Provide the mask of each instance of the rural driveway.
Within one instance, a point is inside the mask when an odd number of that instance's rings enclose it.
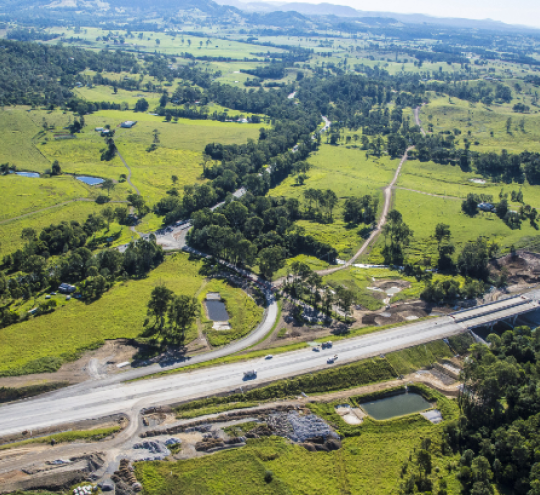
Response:
[[[131,180],[132,174],[131,170],[129,166],[117,148],[116,152],[119,157],[128,171],[127,179],[126,179],[129,185],[133,188],[137,195],[140,195],[140,192],[137,187],[133,184]]]

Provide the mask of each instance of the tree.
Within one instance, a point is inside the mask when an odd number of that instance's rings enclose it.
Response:
[[[122,225],[126,223],[128,215],[128,211],[126,207],[118,207],[114,209],[115,215],[115,216],[118,222],[118,223]]]
[[[60,165],[58,161],[59,160],[55,160],[52,165],[51,171],[51,175],[59,175],[62,173]]]
[[[175,341],[179,341],[183,343],[185,339],[185,330],[192,325],[199,313],[200,305],[196,298],[183,295],[171,297],[171,298],[168,310],[168,317],[171,328],[167,335]]]
[[[445,224],[440,223],[436,225],[435,233],[435,237],[439,247],[443,240],[449,240],[451,236],[450,226]]]
[[[135,194],[130,194],[127,198],[131,206],[132,206],[136,209],[139,216],[144,216],[147,212],[148,214],[149,209],[143,197],[139,195]]]
[[[274,273],[285,266],[285,260],[283,250],[283,248],[278,246],[274,247],[269,247],[262,249],[259,253],[259,268],[267,280],[271,280]]]
[[[103,217],[107,222],[107,231],[111,230],[110,229],[110,225],[111,221],[113,221],[115,217],[115,212],[111,207],[107,207],[102,210],[101,214]]]
[[[349,289],[342,287],[338,287],[336,290],[336,294],[338,301],[340,307],[344,313],[348,313],[350,311],[350,307],[354,300],[354,293]]]
[[[401,213],[396,210],[389,211],[387,222],[383,227],[382,232],[385,238],[385,245],[382,250],[382,253],[385,259],[386,264],[402,265],[405,258],[404,248],[408,246],[413,236],[413,231],[403,222]]]
[[[338,198],[334,191],[328,189],[324,192],[323,196],[323,200],[325,204],[327,209],[328,219],[331,221],[333,218],[333,210],[335,206],[336,206],[338,202]]]
[[[420,468],[424,473],[425,476],[430,475],[432,468],[432,464],[431,455],[428,451],[424,449],[420,449],[417,453],[417,461]]]
[[[172,181],[174,185],[176,185],[178,181],[178,177],[176,175],[172,175],[171,178]]]
[[[167,311],[169,302],[170,302],[173,296],[173,292],[164,286],[156,286],[152,291],[150,299],[147,305],[147,315],[155,318],[154,327],[159,324],[159,328],[158,331],[161,332],[164,324],[164,316]]]
[[[108,190],[107,191],[109,197],[110,194],[110,190],[112,190],[115,188],[115,184],[113,180],[108,178],[104,180],[104,181],[102,184],[102,189]]]
[[[138,100],[135,105],[135,111],[138,112],[144,112],[148,110],[149,106],[149,105],[146,99],[142,98]]]
[[[28,227],[23,229],[21,234],[21,238],[26,241],[29,242],[37,240],[37,232],[32,228]]]
[[[457,265],[458,269],[462,275],[474,277],[480,279],[486,279],[489,273],[488,270],[488,263],[490,254],[488,246],[485,240],[479,237],[476,241],[467,243],[458,257]]]

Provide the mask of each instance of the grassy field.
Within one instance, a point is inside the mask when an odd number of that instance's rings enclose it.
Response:
[[[68,221],[75,220],[80,222],[84,222],[88,215],[99,213],[104,207],[93,202],[75,202],[32,214],[23,218],[0,224],[0,256],[3,256],[16,250],[23,247],[25,242],[21,237],[21,233],[24,228],[32,228],[38,231],[52,224],[57,224],[63,221]],[[111,231],[114,232],[114,227],[111,223]],[[37,179],[26,179],[32,181]]]
[[[509,104],[494,104],[487,106],[481,103],[472,103],[456,98],[430,98],[430,104],[422,108],[420,117],[425,129],[430,121],[433,125],[435,132],[450,130],[457,128],[462,131],[460,143],[463,147],[463,138],[468,137],[468,131],[471,131],[470,142],[479,141],[479,145],[472,145],[471,149],[482,152],[494,151],[500,153],[501,149],[506,149],[510,152],[519,153],[525,150],[531,151],[540,151],[540,116],[532,106],[534,113],[524,114],[513,112],[512,108],[515,103],[522,102],[530,106],[529,97],[514,95],[515,99]],[[506,127],[508,117],[512,118],[511,132],[507,134]],[[525,132],[520,129],[519,124],[523,119]]]
[[[43,171],[52,165],[40,152],[33,144],[33,139],[42,129],[29,117],[29,111],[14,107],[0,109],[0,132],[2,136],[2,146],[0,146],[0,163],[4,163],[8,162],[16,165],[18,169],[34,171]]]
[[[361,305],[366,309],[374,311],[383,307],[383,301],[374,297],[375,292],[366,288],[373,286],[373,280],[403,280],[408,281],[411,285],[411,289],[407,289],[411,297],[418,297],[425,284],[416,281],[415,277],[405,277],[398,271],[383,269],[364,269],[352,267],[347,269],[339,271],[324,277],[324,282],[333,286],[342,286],[351,289],[355,293],[356,303]]]
[[[89,102],[107,102],[119,104],[125,103],[129,108],[133,108],[140,98],[145,98],[148,102],[151,108],[156,107],[159,103],[160,93],[150,93],[143,91],[128,91],[121,88],[117,88],[117,93],[114,93],[112,86],[94,86],[90,88],[88,87],[75,88],[74,91],[79,97]],[[116,75],[116,78],[122,74],[115,74],[103,73],[103,76],[114,80]]]
[[[205,37],[186,35],[179,35],[175,37],[167,34],[142,31],[133,32],[134,38],[125,38],[128,31],[122,30],[113,31],[118,35],[118,42],[121,35],[125,40],[124,44],[115,44],[113,40],[109,41],[96,41],[97,37],[107,35],[109,31],[96,28],[83,28],[80,33],[75,34],[71,28],[51,28],[48,32],[59,33],[65,33],[66,38],[77,37],[91,42],[90,45],[82,45],[86,48],[92,48],[103,49],[107,47],[114,47],[153,53],[157,51],[164,54],[177,55],[183,52],[191,54],[196,57],[208,56],[212,57],[245,58],[257,58],[253,54],[259,52],[282,52],[283,50],[277,48],[265,47],[224,39],[217,39],[211,36]],[[47,43],[54,44],[58,42],[58,38]],[[77,45],[77,41],[65,44]],[[138,35],[142,33],[142,39],[139,39]],[[212,42],[207,44],[207,39]]]
[[[3,329],[0,335],[0,374],[22,367],[28,362],[42,358],[56,357],[65,358],[78,349],[96,344],[106,339],[125,338],[136,338],[142,331],[146,313],[146,304],[154,287],[159,284],[163,284],[178,294],[194,295],[203,282],[203,277],[199,274],[200,262],[188,261],[188,256],[183,253],[167,257],[166,261],[142,280],[131,280],[124,283],[118,283],[98,300],[90,304],[76,300],[66,301],[62,296],[57,296],[59,307],[53,313],[37,317],[31,317],[26,321]],[[197,330],[195,324],[185,335],[187,343],[197,337]]]
[[[57,434],[36,438],[32,438],[25,440],[4,445],[0,445],[0,451],[21,447],[33,444],[43,444],[52,442],[59,443],[78,442],[87,440],[88,441],[99,441],[121,430],[119,425],[113,427],[90,430],[76,431],[69,431]]]
[[[400,482],[401,466],[420,445],[420,438],[432,437],[435,450],[438,446],[442,425],[433,425],[418,415],[390,421],[368,423],[358,428],[362,434],[344,439],[342,449],[327,453],[312,453],[297,445],[292,445],[283,439],[274,437],[250,441],[246,447],[199,458],[166,463],[155,462],[137,463],[136,468],[137,479],[142,482],[146,495],[158,495],[172,493],[224,495],[230,493],[242,493],[248,495],[276,494],[325,495],[352,493],[364,493],[370,495],[394,493]],[[453,474],[446,470],[448,459],[433,455],[433,463],[440,479],[447,479],[450,490],[458,488],[458,483]],[[265,481],[265,474],[269,470],[273,475],[271,481]]]
[[[232,332],[209,332],[213,345],[221,345],[244,335],[253,329],[262,316],[262,311],[241,289],[233,288],[224,282],[212,281],[207,285],[199,272],[201,265],[200,261],[190,261],[187,254],[175,254],[170,256],[144,279],[118,283],[98,300],[89,304],[74,299],[67,301],[60,295],[51,297],[58,302],[58,309],[50,314],[29,318],[23,322],[3,329],[0,335],[0,375],[19,374],[18,370],[33,361],[53,358],[65,361],[76,357],[79,349],[91,348],[104,340],[120,338],[136,338],[141,334],[146,316],[146,305],[152,290],[157,284],[163,284],[175,293],[193,296],[202,290],[218,290],[231,305],[227,307],[231,317]],[[186,332],[186,344],[198,337],[197,325],[193,324]],[[33,303],[26,302],[20,309],[29,310]]]
[[[263,312],[263,308],[260,307],[241,289],[233,287],[223,280],[213,279],[204,288],[198,297],[201,302],[201,320],[206,328],[205,332],[209,343],[213,346],[221,346],[238,339],[250,333],[262,319]],[[208,292],[219,292],[228,312],[231,329],[222,331],[212,330],[212,321],[206,317],[206,311],[203,302]]]
[[[456,246],[456,253],[459,253],[466,243],[482,236],[488,240],[497,242],[502,249],[509,249],[512,244],[518,244],[521,238],[538,236],[538,232],[528,221],[524,221],[520,229],[512,230],[500,219],[495,214],[480,212],[472,218],[461,211],[461,201],[451,198],[447,199],[405,190],[396,190],[393,206],[402,213],[404,220],[414,232],[414,237],[408,252],[413,261],[430,255],[433,264],[437,261],[437,243],[433,236],[436,224],[441,223],[449,225],[452,233],[452,241]],[[379,236],[374,248],[369,255],[369,261],[375,263],[381,263],[383,259],[379,252],[384,242],[383,238]],[[524,192],[525,202],[535,206],[536,202],[530,192],[538,193],[532,189],[539,186],[530,186],[522,190],[529,191],[528,195]],[[519,204],[511,204],[511,208],[517,210]],[[498,191],[494,198],[498,202]],[[505,187],[505,190],[510,191],[512,187]]]
[[[297,186],[293,177],[289,177],[281,184],[268,193],[272,196],[282,196],[298,198],[303,204],[303,191],[308,188],[312,188],[325,190],[330,189],[336,193],[340,200],[340,204],[334,211],[334,222],[330,224],[322,224],[302,220],[297,223],[306,229],[306,234],[312,235],[317,239],[330,244],[337,249],[341,257],[348,259],[356,251],[363,241],[360,232],[363,225],[351,229],[343,220],[343,211],[341,206],[345,198],[362,196],[368,194],[379,197],[379,209],[382,208],[383,195],[382,190],[391,180],[400,161],[386,157],[376,160],[372,158],[366,159],[365,152],[355,149],[348,149],[344,146],[334,146],[323,143],[319,151],[313,154],[308,161],[312,166],[307,174],[308,178],[303,186]]]
[[[11,174],[4,176],[0,176],[0,194],[3,200],[3,207],[0,211],[0,222],[10,219],[79,198],[86,198],[91,199],[95,198],[100,190],[87,185],[69,176],[49,178],[29,178]]]

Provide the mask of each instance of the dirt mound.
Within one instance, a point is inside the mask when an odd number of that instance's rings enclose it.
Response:
[[[528,284],[540,281],[540,255],[524,251],[517,251],[515,255],[509,254],[491,262],[489,267],[491,275],[494,279],[500,276],[503,269],[506,271],[509,284]]]
[[[74,471],[58,473],[47,473],[43,475],[29,479],[22,480],[9,484],[5,485],[0,488],[0,494],[5,494],[19,490],[23,491],[38,490],[59,491],[68,489],[72,486],[83,481],[87,478],[88,474],[87,472],[78,470],[79,471]]]
[[[402,289],[409,288],[411,287],[411,283],[407,281],[401,280],[383,280],[379,281],[375,281],[371,283],[372,286],[385,290],[396,287]]]

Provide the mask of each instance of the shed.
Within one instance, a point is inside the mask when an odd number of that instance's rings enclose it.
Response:
[[[136,121],[126,121],[121,124],[122,129],[123,128],[131,128],[138,122]]]

